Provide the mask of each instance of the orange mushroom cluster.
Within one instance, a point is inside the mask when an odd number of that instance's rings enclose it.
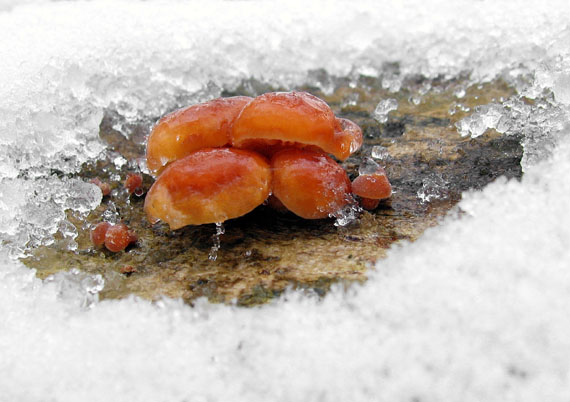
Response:
[[[381,191],[370,190],[381,180],[358,179],[352,184],[343,168],[326,154],[331,154],[342,162],[362,146],[362,132],[359,126],[350,120],[338,118],[324,101],[306,92],[274,92],[253,98],[242,96],[217,99],[173,112],[160,120],[149,136],[146,155],[148,168],[158,177],[146,196],[145,211],[151,221],[163,220],[175,229],[188,225],[222,222],[246,214],[269,199],[269,205],[288,210],[306,219],[318,219],[330,216],[351,202],[353,193],[367,199],[382,199],[390,196],[389,183],[386,178]]]

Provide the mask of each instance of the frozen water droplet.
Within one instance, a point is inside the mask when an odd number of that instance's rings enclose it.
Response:
[[[59,241],[59,245],[64,249],[68,250],[73,251],[77,250],[78,246],[77,242],[74,240],[77,238],[78,234],[77,228],[68,220],[62,220],[58,226],[59,232],[63,238]]]
[[[115,203],[111,201],[108,202],[107,208],[104,212],[102,216],[102,220],[114,224],[119,222],[120,221],[120,217],[116,207]]]
[[[118,157],[114,158],[113,162],[117,169],[120,169],[128,162],[124,157],[120,156],[116,156]]]
[[[421,96],[417,95],[413,95],[408,98],[409,103],[410,103],[417,106],[418,105],[420,104],[422,99]]]
[[[224,234],[225,233],[225,229],[223,225],[223,223],[219,222],[215,224],[216,226],[216,232],[212,237],[213,243],[214,243],[210,251],[208,256],[209,260],[214,261],[216,260],[218,255],[217,256],[218,251],[220,248],[221,244],[220,240],[220,236]]]
[[[69,209],[83,213],[88,212],[97,207],[101,203],[102,195],[101,191],[98,187],[80,180],[73,179],[66,182],[64,181],[61,182],[62,190],[61,195],[64,199],[63,206],[65,209]]]
[[[421,96],[423,96],[427,94],[432,88],[432,86],[430,82],[427,82],[423,84],[418,91]]]
[[[466,95],[466,91],[465,88],[460,87],[454,91],[454,96],[458,98],[462,98]]]
[[[504,116],[501,116],[495,127],[496,131],[502,134],[508,132],[511,127],[511,123],[509,118],[503,115]]]
[[[56,287],[58,296],[61,299],[74,304],[81,309],[87,309],[93,306],[99,299],[98,294],[104,287],[105,281],[101,275],[91,275],[76,269],[72,269],[67,272],[60,272],[45,278],[44,283],[51,284]]]
[[[372,158],[382,160],[387,160],[390,156],[387,148],[384,147],[379,145],[377,145],[372,147],[371,154]]]
[[[334,225],[337,227],[344,227],[356,221],[359,215],[362,211],[357,202],[351,197],[350,202],[346,205],[329,216],[336,218]]]
[[[426,178],[422,182],[422,187],[417,193],[418,198],[420,199],[422,203],[427,203],[439,199],[445,199],[449,197],[449,192],[447,186],[447,182],[443,179],[441,175],[437,174],[433,174]]]
[[[359,167],[359,175],[368,175],[376,173],[380,168],[380,165],[371,158],[365,158],[362,162]]]
[[[355,106],[358,102],[360,95],[358,92],[353,92],[344,97],[341,103],[341,108],[345,108],[349,106]]]
[[[473,138],[481,136],[489,129],[495,129],[499,127],[499,123],[504,112],[502,106],[497,104],[489,104],[489,105],[476,106],[474,113],[457,122],[456,126],[460,135],[465,136],[469,135]],[[504,120],[500,127],[503,128],[507,125]]]
[[[390,98],[391,99],[386,99],[379,102],[373,113],[373,118],[379,122],[383,123],[387,122],[389,112],[398,108],[398,103],[396,99]]]

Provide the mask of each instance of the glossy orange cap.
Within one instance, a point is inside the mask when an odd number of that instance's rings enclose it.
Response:
[[[219,147],[229,145],[231,124],[246,104],[253,99],[245,96],[237,96],[226,98],[219,98],[200,104],[193,105],[176,111],[161,118],[152,131],[148,139],[146,155],[148,168],[157,175],[167,164],[183,157],[202,148]]]
[[[269,195],[271,184],[271,171],[267,160],[262,156],[250,151],[225,148],[207,148],[195,152],[170,164],[157,179],[147,194],[144,208],[150,221],[162,220],[170,225],[172,230],[188,225],[195,225],[221,222],[244,215],[263,203]]]
[[[356,177],[352,184],[352,191],[354,194],[364,198],[375,199],[384,199],[390,197],[392,192],[390,183],[383,168],[379,167],[377,171],[371,174],[363,174]]]
[[[356,124],[346,119],[337,119],[329,106],[322,100],[306,92],[275,92],[265,94],[257,97],[244,108],[234,123],[231,133],[231,142],[234,147],[254,150],[269,156],[281,149],[288,147],[319,149],[336,157],[341,160],[345,159],[362,146],[362,132]]]
[[[273,194],[288,210],[305,219],[316,219],[325,218],[334,213],[350,202],[350,181],[344,169],[328,156],[322,153],[302,149],[290,148],[276,153],[271,160],[271,165],[273,172]]]

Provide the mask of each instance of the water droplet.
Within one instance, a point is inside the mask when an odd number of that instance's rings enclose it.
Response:
[[[377,145],[372,147],[371,154],[372,158],[382,160],[387,160],[390,156],[387,148],[384,147],[379,145]]]
[[[208,259],[215,262],[218,256],[217,253],[220,248],[221,244],[220,240],[220,236],[224,234],[225,233],[225,229],[222,222],[218,222],[214,225],[216,225],[216,232],[212,237],[213,243],[214,243],[209,253]]]
[[[464,97],[466,93],[465,88],[459,88],[454,91],[454,96],[458,98],[462,98]]]
[[[354,198],[350,197],[350,202],[329,216],[336,218],[334,225],[337,227],[344,227],[356,221],[358,217],[362,210]]]
[[[474,138],[481,136],[489,129],[493,129],[506,130],[508,123],[505,119],[501,122],[504,113],[502,105],[493,104],[488,105],[477,106],[474,113],[457,122],[456,126],[460,135],[463,136],[470,136]]]
[[[353,92],[355,93],[351,93],[345,97],[343,99],[341,103],[341,108],[344,108],[350,106],[355,106],[360,98],[360,94],[357,92]]]
[[[409,103],[410,103],[417,106],[418,105],[420,104],[422,99],[421,96],[415,95],[413,95],[408,98]]]
[[[121,169],[127,162],[127,161],[124,157],[120,156],[117,156],[113,161],[113,162],[117,169]]]
[[[380,169],[380,165],[371,158],[365,158],[362,162],[359,167],[359,175],[370,175],[375,173]]]
[[[418,197],[422,203],[427,203],[436,200],[441,199],[445,199],[449,197],[449,192],[447,186],[448,183],[443,179],[441,175],[437,174],[433,174],[426,178],[422,182],[422,187],[417,193]]]

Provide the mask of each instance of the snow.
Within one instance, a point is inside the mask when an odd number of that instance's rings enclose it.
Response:
[[[0,4],[0,237],[0,398],[9,401],[317,401],[507,401],[564,401],[570,392],[570,214],[569,210],[570,128],[570,5],[565,1],[517,2],[413,0],[384,2],[185,2],[163,1],[19,2],[3,0]],[[152,304],[144,300],[96,301],[101,279],[72,271],[43,282],[14,258],[31,245],[53,241],[53,234],[60,230],[72,248],[74,235],[66,225],[65,208],[82,215],[99,203],[98,187],[66,178],[66,189],[45,174],[52,168],[68,174],[104,150],[97,133],[105,108],[114,108],[128,121],[151,120],[183,103],[209,99],[251,77],[288,87],[310,80],[329,93],[334,83],[330,76],[366,74],[381,77],[384,88],[397,92],[405,76],[454,77],[467,73],[475,84],[501,77],[533,102],[522,102],[520,95],[478,109],[464,132],[473,136],[489,128],[524,133],[525,175],[520,182],[500,179],[478,192],[466,192],[457,209],[413,244],[403,243],[391,249],[364,285],[334,290],[321,300],[293,291],[270,305],[247,309],[199,301],[192,307],[171,299]]]

